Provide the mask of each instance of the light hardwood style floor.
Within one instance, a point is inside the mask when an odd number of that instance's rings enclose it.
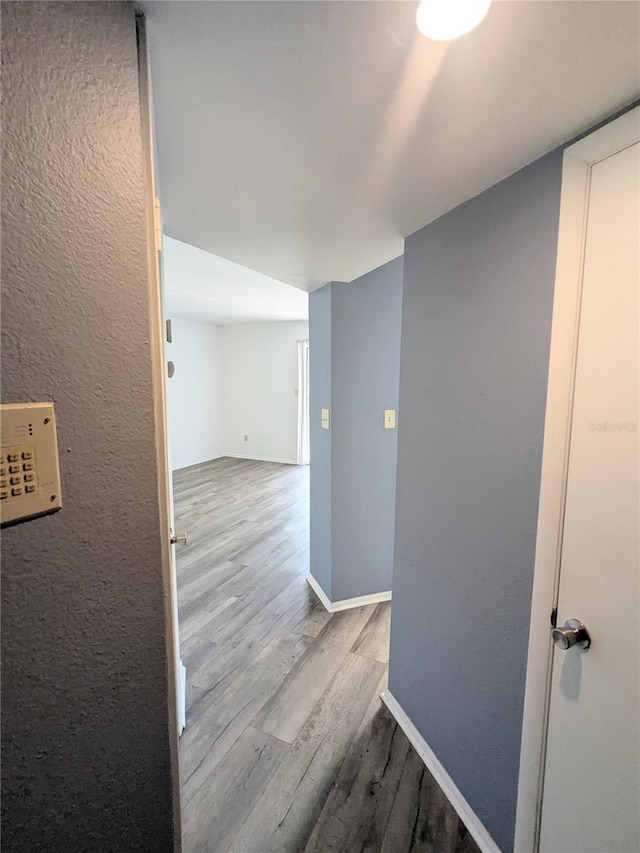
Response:
[[[187,727],[180,741],[184,853],[423,853],[479,853],[474,842],[378,696],[387,684],[390,603],[374,605],[329,615],[304,581],[309,565],[309,468],[226,458],[179,471],[174,476],[176,528],[188,532],[188,544],[178,551],[179,616],[183,659],[187,669]]]

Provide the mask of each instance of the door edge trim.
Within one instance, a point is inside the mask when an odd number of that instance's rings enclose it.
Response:
[[[514,847],[515,853],[538,853],[553,647],[548,626],[548,616],[557,597],[574,384],[587,210],[591,169],[596,163],[640,141],[640,107],[637,106],[565,149],[563,161],[557,255],[540,489],[530,628],[527,662]]]

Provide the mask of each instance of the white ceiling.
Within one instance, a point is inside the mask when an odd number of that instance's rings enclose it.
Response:
[[[219,325],[280,320],[306,320],[308,316],[308,295],[303,291],[182,242],[166,237],[163,242],[165,299],[167,316],[214,323]]]
[[[640,93],[640,3],[634,2],[494,2],[485,21],[473,33],[447,45],[426,40],[415,30],[415,2],[172,2],[146,2],[151,49],[160,181],[165,229],[171,236],[308,291],[331,279],[348,281],[402,253],[404,237],[637,98]]]

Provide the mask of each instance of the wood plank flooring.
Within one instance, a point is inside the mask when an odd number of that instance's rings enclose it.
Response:
[[[309,468],[224,458],[174,473],[176,529],[188,533],[188,545],[178,549],[179,618],[183,660],[187,668],[187,726],[180,743],[183,814],[184,853],[462,853],[478,853],[478,848],[378,696],[387,684],[390,603],[375,605],[329,615],[306,584],[309,561]]]

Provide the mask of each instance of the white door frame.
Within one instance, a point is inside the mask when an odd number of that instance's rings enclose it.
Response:
[[[637,142],[640,138],[640,107],[636,107],[568,148],[564,153],[556,272],[537,534],[520,763],[515,840],[515,853],[534,853],[538,850],[551,682],[552,652],[550,617],[557,604],[575,375],[591,168],[598,162]]]
[[[297,465],[306,465],[310,463],[309,382],[309,339],[297,340],[298,381],[297,442]]]
[[[158,243],[154,164],[154,150],[148,51],[144,14],[136,13],[136,27],[138,42],[138,64],[140,95],[141,129],[145,178],[145,205],[147,232],[150,332],[149,346],[151,359],[158,483],[158,498],[160,514],[160,540],[165,620],[165,642],[167,662],[167,686],[168,732],[171,764],[174,846],[175,853],[182,851],[181,820],[181,792],[179,762],[179,734],[178,684],[180,668],[176,639],[178,633],[176,580],[171,557],[171,533],[169,521],[171,515],[169,474],[168,469],[168,441],[166,417],[165,365],[164,340],[165,331],[160,273],[158,265]]]

